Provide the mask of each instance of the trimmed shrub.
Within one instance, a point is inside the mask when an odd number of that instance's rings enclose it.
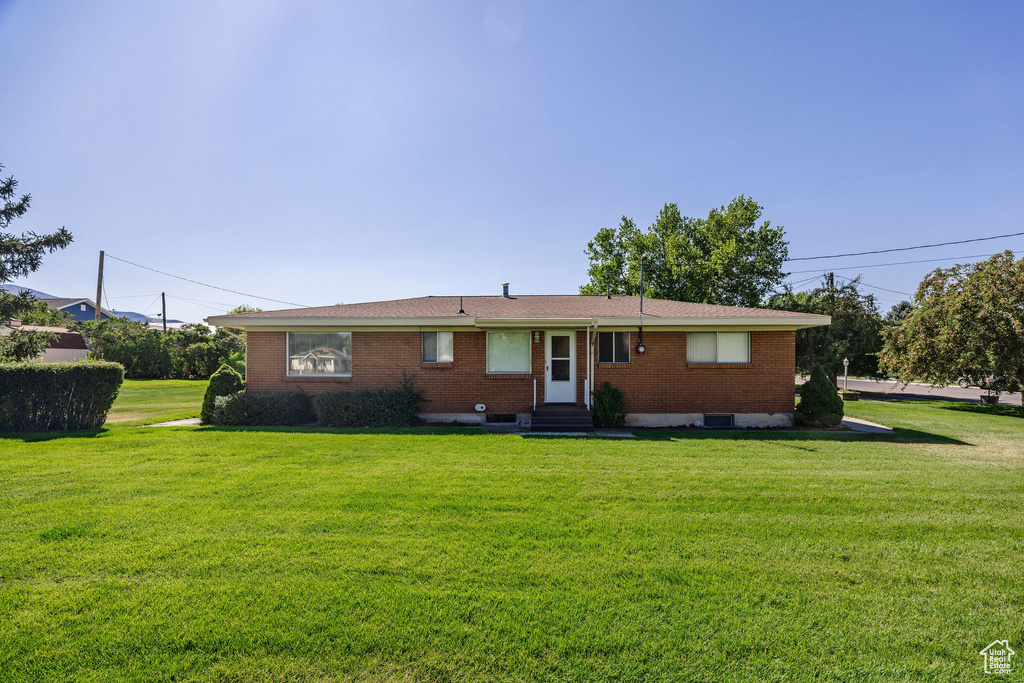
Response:
[[[200,417],[202,423],[208,424],[212,421],[216,398],[238,393],[244,389],[244,381],[239,373],[227,365],[221,365],[210,377],[210,381],[203,400]]]
[[[117,363],[83,361],[71,363],[22,363],[0,364],[0,431],[39,431],[93,429],[101,427],[124,379],[124,368]]]
[[[215,398],[212,419],[212,424],[220,426],[284,426],[309,423],[314,420],[308,398],[302,393],[236,393]]]
[[[315,408],[319,425],[331,427],[405,427],[420,424],[421,421],[417,414],[417,407],[422,398],[422,393],[416,389],[411,382],[405,381],[400,387],[393,389],[351,392],[340,391],[321,394],[316,397]]]
[[[622,391],[612,386],[606,381],[601,389],[594,394],[594,426],[605,428],[620,428],[625,426],[627,413],[624,407],[625,396]]]
[[[795,422],[799,425],[815,427],[835,427],[839,425],[844,415],[844,406],[837,389],[820,366],[815,366],[812,372],[810,380],[804,384],[800,393],[801,398],[794,415]]]

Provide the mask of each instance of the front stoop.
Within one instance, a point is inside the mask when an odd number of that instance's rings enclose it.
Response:
[[[531,432],[594,432],[593,417],[588,409],[581,406],[569,404],[550,404],[539,407],[533,411],[531,419]]]

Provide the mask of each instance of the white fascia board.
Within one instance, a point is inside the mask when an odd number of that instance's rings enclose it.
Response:
[[[680,330],[699,328],[736,328],[759,329],[792,330],[828,325],[832,322],[830,316],[820,315],[805,315],[807,316],[723,317],[701,318],[650,318],[645,315],[641,322],[640,317],[597,318],[594,323],[603,328],[629,327],[636,328],[642,324],[645,328],[672,328]]]

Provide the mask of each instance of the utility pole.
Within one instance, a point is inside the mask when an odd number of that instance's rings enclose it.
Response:
[[[162,311],[163,331],[166,335],[167,329],[166,306],[165,292],[162,292],[161,295],[162,307]]]
[[[101,321],[101,305],[102,289],[104,260],[104,252],[102,249],[99,254],[99,263],[98,272],[97,291],[95,305],[95,321]]]

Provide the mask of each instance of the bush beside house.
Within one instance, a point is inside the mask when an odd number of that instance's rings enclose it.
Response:
[[[236,393],[215,398],[211,421],[215,426],[284,426],[310,423],[313,419],[313,414],[310,409],[308,396],[297,393]]]
[[[795,423],[802,426],[819,427],[835,427],[840,424],[844,415],[843,401],[836,387],[819,364],[813,368],[810,380],[801,387],[800,400],[794,415]]]
[[[625,426],[627,413],[624,407],[625,401],[625,394],[620,390],[611,386],[609,382],[605,382],[603,386],[594,394],[594,426],[601,428],[621,428]]]
[[[315,400],[315,408],[319,425],[330,427],[405,427],[420,424],[417,408],[423,394],[408,381],[398,388],[373,391],[368,390],[355,392],[338,391],[319,394]]]
[[[240,374],[227,365],[221,365],[219,369],[211,375],[210,380],[205,393],[200,415],[202,424],[210,424],[213,419],[216,398],[226,396],[240,392],[244,390],[244,381]]]

